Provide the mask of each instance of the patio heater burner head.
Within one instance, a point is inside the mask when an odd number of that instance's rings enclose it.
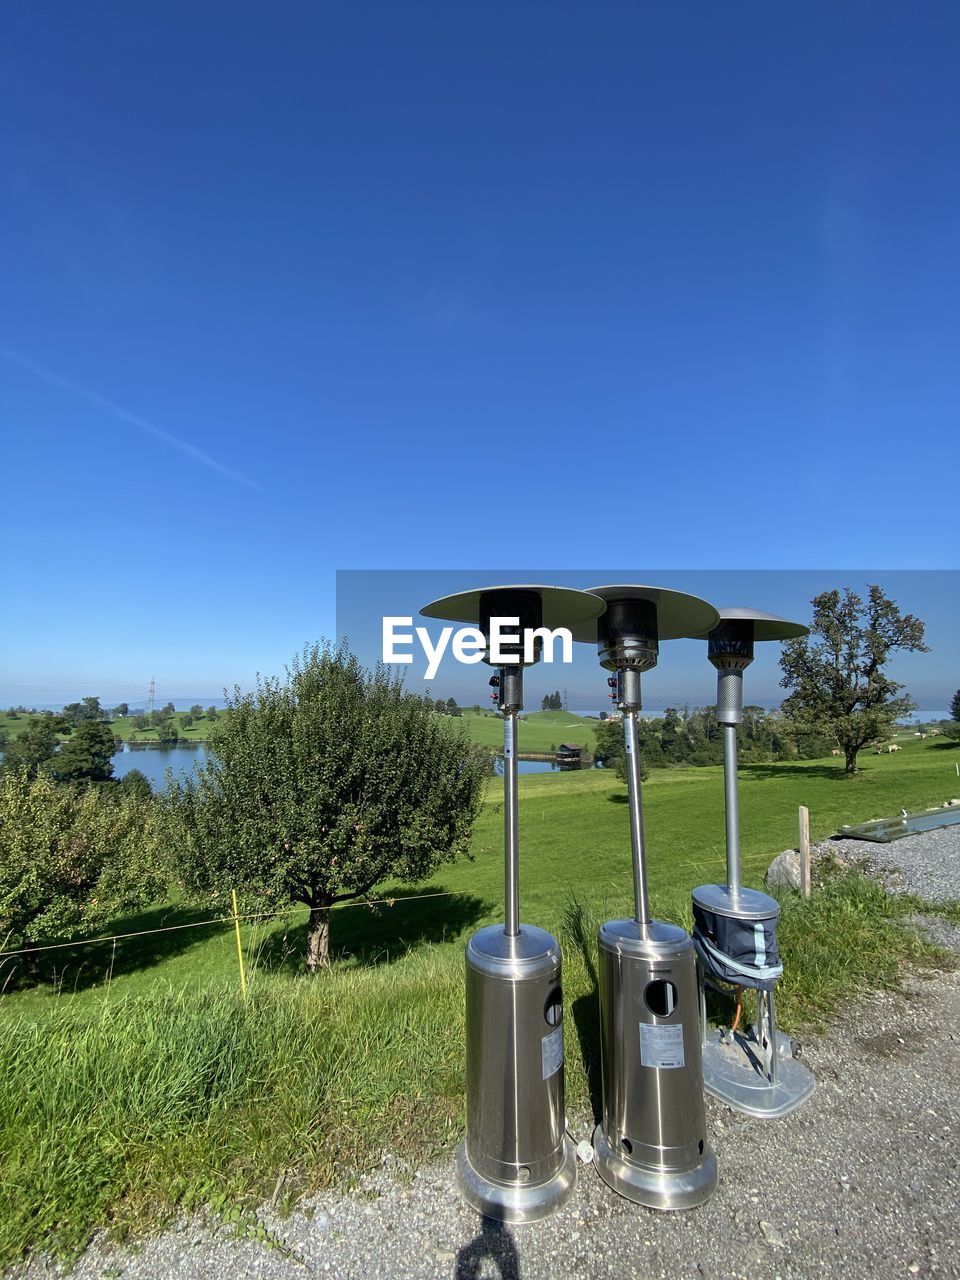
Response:
[[[708,658],[718,671],[718,720],[723,725],[739,723],[742,717],[742,672],[753,662],[755,641],[780,641],[805,635],[809,632],[806,627],[760,611],[734,607],[721,609],[719,613],[720,622],[708,634]]]

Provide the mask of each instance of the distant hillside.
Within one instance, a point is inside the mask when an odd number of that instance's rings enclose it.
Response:
[[[536,711],[524,714],[518,728],[519,752],[542,752],[554,749],[565,742],[592,750],[594,745],[593,730],[597,722],[563,711]],[[502,718],[498,715],[482,715],[464,710],[463,718],[472,739],[480,745],[500,748],[503,740]]]

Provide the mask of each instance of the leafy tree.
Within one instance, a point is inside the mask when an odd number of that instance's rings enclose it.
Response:
[[[129,707],[126,702],[122,702],[114,708],[112,714],[113,718],[124,718],[128,715]]]
[[[545,694],[541,701],[541,710],[546,711],[550,709],[551,703],[551,698],[549,694]]]
[[[950,709],[952,722],[945,727],[945,731],[948,736],[952,738],[960,738],[960,689],[958,689],[952,697]]]
[[[891,654],[896,651],[926,651],[923,623],[912,615],[903,615],[877,584],[869,587],[867,601],[850,588],[825,592],[813,598],[812,635],[787,642],[781,655],[782,687],[792,690],[782,708],[799,729],[830,735],[844,752],[846,774],[856,774],[858,752],[870,742],[889,733],[895,721],[911,712],[916,705],[884,671]]]
[[[149,723],[148,717],[144,714],[140,713],[133,717],[132,722],[134,728],[139,731],[148,727]]]
[[[161,708],[161,715],[165,717],[171,717],[176,714],[176,709],[171,700]]]
[[[25,772],[29,778],[35,777],[52,759],[57,749],[58,739],[53,720],[45,718],[32,718],[23,733],[11,740],[5,750],[1,767],[4,772]]]
[[[104,718],[104,712],[101,706],[99,697],[85,696],[82,701],[68,704],[63,708],[62,714],[72,723],[79,723],[85,721],[98,721]]]
[[[189,713],[193,720],[198,720],[202,718],[204,714],[202,706],[199,704],[194,704],[190,709]]]
[[[608,718],[608,712],[604,710],[599,713],[599,721],[606,721]]]
[[[594,728],[595,760],[605,768],[616,768],[619,760],[624,756],[624,739],[622,722],[605,719]]]
[[[56,778],[61,782],[80,783],[98,783],[110,780],[113,775],[112,757],[117,749],[116,740],[108,724],[99,721],[85,720],[79,723],[68,740],[52,760],[51,767]]]
[[[180,735],[180,730],[176,722],[171,719],[165,719],[159,726],[157,732],[158,741],[163,745],[174,745],[179,741]]]
[[[131,795],[143,801],[149,800],[153,795],[153,790],[150,782],[146,775],[138,769],[131,769],[120,779],[116,782],[116,786],[123,792]]]
[[[206,713],[208,719],[212,722],[216,719],[218,714],[216,706],[209,706]]]
[[[24,770],[5,772],[0,782],[0,936],[8,947],[20,948],[97,929],[110,917],[156,898],[165,891],[166,880],[160,856],[159,823],[156,803],[111,789],[63,787],[43,772],[32,780]]]
[[[328,963],[330,909],[338,902],[365,897],[386,877],[414,883],[466,851],[489,764],[458,722],[439,716],[422,697],[407,693],[388,671],[366,672],[346,649],[312,646],[294,659],[284,679],[261,680],[252,695],[237,691],[211,736],[212,753],[196,778],[174,779],[166,796],[181,877],[190,891],[222,898],[229,886],[262,894],[278,903],[304,903],[309,909],[306,963],[311,972]]]
[[[189,728],[194,722],[194,717],[189,713],[182,713],[180,716],[180,723],[182,728],[185,729]]]
[[[597,724],[594,730],[595,758],[606,769],[614,770],[620,781],[625,783],[627,779],[623,721],[608,719]],[[646,747],[643,736],[643,723],[638,726],[638,737],[640,749],[640,772],[641,780],[645,780],[648,776],[647,762],[645,757]]]

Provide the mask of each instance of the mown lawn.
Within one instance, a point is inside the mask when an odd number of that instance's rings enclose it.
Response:
[[[594,742],[594,728],[598,722],[563,711],[525,713],[518,729],[519,751],[535,753],[548,751],[564,742],[584,747],[592,751]],[[480,715],[464,710],[463,717],[472,739],[480,745],[501,749],[503,741],[503,724],[500,715]]]
[[[227,924],[56,954],[46,982],[29,991],[8,986],[0,1007],[0,1179],[0,1265],[38,1242],[70,1253],[96,1225],[139,1226],[198,1204],[244,1214],[275,1191],[282,1204],[310,1187],[348,1181],[388,1148],[419,1160],[451,1145],[463,1128],[462,945],[466,933],[498,917],[502,906],[500,783],[492,782],[474,841],[475,860],[446,868],[427,885],[382,891],[395,905],[337,911],[332,932],[337,964],[315,980],[302,977],[303,915],[242,930],[253,977],[247,1001],[239,996],[233,934]],[[596,1000],[591,974],[593,929],[606,914],[628,913],[630,901],[628,817],[621,784],[598,770],[520,778],[522,918],[558,930],[565,949],[568,1099],[572,1115],[596,1106]],[[943,964],[945,959],[907,925],[914,903],[889,897],[874,883],[854,874],[826,882],[808,903],[786,899],[780,936],[787,968],[778,1008],[786,1028],[824,1022],[861,985],[896,985],[904,966]],[[795,842],[798,803],[808,804],[815,837],[850,822],[941,802],[958,792],[955,766],[960,749],[927,740],[890,757],[863,757],[863,774],[847,780],[832,760],[746,767],[741,794],[745,879],[757,885],[771,856]],[[690,888],[723,875],[722,772],[710,768],[655,771],[645,790],[652,896],[656,914],[687,923]],[[118,930],[153,928],[205,919],[210,911],[169,904],[115,923]],[[573,898],[586,925],[586,955],[571,927]]]

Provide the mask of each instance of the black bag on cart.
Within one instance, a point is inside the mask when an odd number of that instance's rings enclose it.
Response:
[[[693,941],[707,976],[725,983],[758,990],[770,990],[783,972],[776,937],[777,915],[759,920],[750,920],[709,911],[694,902],[693,906],[694,920]]]

